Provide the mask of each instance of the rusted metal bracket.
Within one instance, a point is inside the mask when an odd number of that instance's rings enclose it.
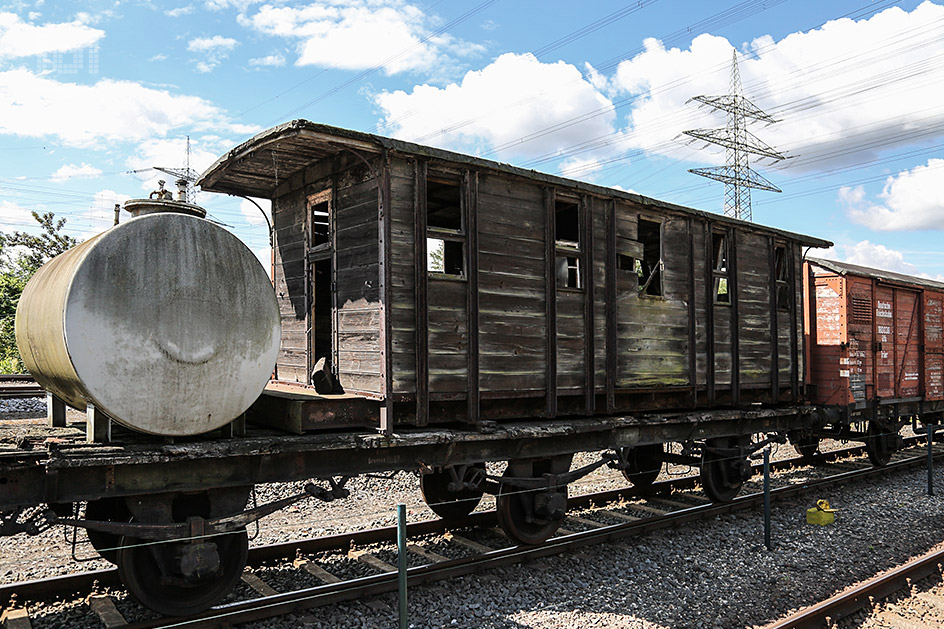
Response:
[[[508,486],[520,489],[539,489],[556,490],[591,473],[609,462],[607,457],[602,456],[600,460],[580,468],[561,474],[544,474],[540,477],[499,477],[488,475],[487,479],[492,482],[487,484],[487,490],[491,493],[497,493],[497,488],[502,485]]]

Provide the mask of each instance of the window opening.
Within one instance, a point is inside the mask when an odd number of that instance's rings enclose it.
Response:
[[[446,240],[435,238],[427,238],[427,267],[430,272],[459,276],[463,275],[464,260],[463,251],[463,242]]]
[[[430,273],[460,277],[464,277],[465,245],[465,235],[463,231],[462,186],[460,180],[444,177],[431,176],[427,180],[426,198],[427,206],[427,269]]]
[[[555,200],[555,237],[557,246],[575,249],[580,249],[580,228],[579,205],[574,202]]]
[[[580,277],[580,258],[573,256],[558,256],[556,259],[556,270],[557,286],[560,288],[581,288]]]
[[[639,293],[643,295],[658,296],[663,296],[662,274],[664,267],[662,256],[662,223],[639,218],[638,223],[638,240],[643,246],[643,258],[635,260],[635,269],[638,276]]]
[[[313,204],[310,209],[311,239],[311,246],[314,247],[330,244],[330,225],[329,202],[325,199],[324,201]]]
[[[632,257],[624,254],[618,254],[617,259],[618,269],[624,271],[629,271],[637,274],[637,267],[638,261]]]
[[[775,246],[775,279],[777,294],[777,309],[786,311],[790,309],[789,269],[787,264],[785,247],[781,246]]]
[[[714,303],[730,303],[730,298],[728,280],[728,262],[727,239],[726,235],[721,233],[712,233],[712,264],[714,280]]]
[[[457,181],[449,181],[430,177],[427,181],[427,228],[449,230],[457,232],[461,231],[462,227],[461,196],[461,187]]]

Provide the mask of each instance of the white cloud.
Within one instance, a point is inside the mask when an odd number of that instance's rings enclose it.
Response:
[[[56,23],[37,25],[22,21],[15,13],[3,12],[0,15],[0,58],[18,58],[54,52],[63,52],[74,51],[95,44],[104,37],[105,31],[88,26],[79,20],[68,23]]]
[[[832,21],[813,31],[792,34],[776,42],[768,35],[752,41],[738,61],[745,95],[782,122],[768,127],[757,125],[753,130],[764,141],[797,157],[783,166],[798,169],[821,168],[828,163],[862,161],[891,146],[915,142],[915,137],[944,123],[944,110],[939,107],[939,85],[944,84],[944,64],[933,61],[944,54],[944,6],[925,2],[909,13],[895,6],[862,21],[843,19]],[[646,39],[644,52],[620,64],[611,87],[621,94],[636,96],[631,114],[632,144],[653,153],[675,155],[679,145],[678,134],[685,129],[725,126],[723,116],[685,101],[696,95],[719,95],[728,93],[732,45],[724,38],[702,34],[693,40],[688,50],[666,49],[658,40]],[[722,163],[723,149],[698,152],[706,163]]]
[[[419,84],[409,93],[403,91],[383,92],[375,98],[384,113],[385,128],[397,137],[469,152],[498,147],[498,157],[507,159],[509,155],[535,156],[553,152],[567,146],[602,136],[609,137],[613,143],[606,150],[612,150],[618,142],[614,139],[616,114],[611,102],[584,79],[577,68],[563,62],[541,63],[533,55],[506,53],[481,70],[468,72],[460,83],[453,83],[441,88]],[[598,112],[573,124],[562,124],[588,112]],[[535,139],[519,146],[517,139],[533,135]],[[560,125],[554,133],[541,133],[546,129]],[[589,160],[596,156],[582,154],[581,159]]]
[[[253,226],[262,226],[267,228],[268,223],[260,211],[258,207],[248,200],[243,199],[240,204],[240,210],[245,221]],[[256,199],[257,203],[263,208],[267,216],[271,216],[271,201],[264,199]]]
[[[253,252],[259,260],[271,280],[272,270],[271,248],[267,246],[268,247],[263,247],[254,249]]]
[[[839,189],[839,200],[846,208],[851,219],[872,229],[882,231],[936,229],[944,229],[944,188],[941,183],[944,159],[929,159],[926,165],[921,165],[888,178],[880,195],[881,205],[869,202],[862,187]]]
[[[194,9],[194,5],[188,5],[186,6],[180,7],[169,10],[165,13],[170,17],[174,17],[174,18],[186,15],[193,13]]]
[[[192,52],[196,52],[207,53],[221,51],[230,51],[239,43],[236,39],[224,37],[216,34],[215,36],[207,38],[195,38],[188,43],[187,49]]]
[[[455,38],[448,34],[434,34],[431,27],[432,18],[418,7],[399,0],[329,0],[303,7],[263,5],[251,16],[239,15],[240,23],[267,35],[282,37],[298,41],[296,66],[314,65],[351,70],[359,70],[381,65],[388,75],[408,71],[441,69],[449,64],[453,55],[462,56],[481,53],[485,48]]]
[[[195,38],[188,43],[187,50],[201,55],[200,59],[195,62],[195,69],[201,73],[209,73],[223,61],[228,58],[230,52],[237,46],[239,42],[232,38],[217,35],[207,38]]]
[[[286,65],[286,58],[280,53],[274,53],[264,57],[249,59],[249,65],[257,67],[280,67]]]
[[[15,135],[23,137],[56,137],[65,145],[95,148],[103,141],[138,141],[154,137],[161,137],[185,126],[198,130],[214,129],[242,135],[256,131],[255,127],[232,124],[218,107],[199,97],[174,94],[168,91],[146,87],[136,82],[105,79],[91,85],[61,82],[21,69],[0,72],[0,134]]]
[[[55,182],[61,182],[73,178],[87,178],[100,176],[102,172],[101,170],[83,162],[81,165],[69,164],[62,166],[51,175],[50,179]]]
[[[862,266],[890,271],[910,275],[916,275],[927,276],[918,272],[918,267],[905,261],[903,253],[869,241],[864,240],[852,245],[840,245],[818,252],[816,256]]]
[[[30,211],[10,201],[0,201],[0,231],[4,231],[8,232],[25,230],[36,225]]]
[[[150,61],[163,61],[167,59],[168,58],[166,54],[160,53],[152,56],[149,60]]]

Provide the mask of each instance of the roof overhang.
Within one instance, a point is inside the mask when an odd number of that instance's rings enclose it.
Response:
[[[197,181],[202,190],[270,199],[277,195],[277,188],[313,164],[346,151],[355,153],[364,158],[389,150],[406,155],[430,158],[513,175],[549,185],[569,188],[609,198],[622,198],[637,205],[663,211],[693,215],[713,222],[744,227],[782,237],[809,247],[825,248],[834,245],[830,241],[748,222],[655,199],[637,194],[553,175],[437,148],[371,134],[314,123],[306,120],[294,120],[262,132],[223,155]]]

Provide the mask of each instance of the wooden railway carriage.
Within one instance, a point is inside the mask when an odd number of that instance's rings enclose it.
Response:
[[[278,380],[310,384],[319,360],[346,393],[377,401],[375,415],[365,410],[352,420],[359,423],[370,417],[384,427],[460,421],[469,423],[506,418],[568,416],[800,401],[804,385],[801,248],[828,246],[828,242],[698,211],[623,192],[433,148],[297,120],[262,133],[222,157],[199,181],[204,190],[272,199],[274,230],[274,281],[282,312],[283,340],[277,367]]]
[[[810,258],[805,264],[810,320],[816,324],[807,326],[809,359],[810,401],[825,410],[841,436],[850,435],[850,423],[869,419],[867,442],[871,447],[870,454],[877,463],[885,463],[897,444],[899,426],[914,416],[940,423],[944,410],[944,283],[846,263]]]

